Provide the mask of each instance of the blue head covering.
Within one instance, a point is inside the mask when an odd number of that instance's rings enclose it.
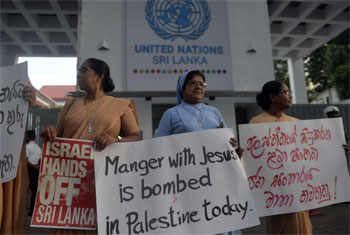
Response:
[[[177,100],[177,104],[180,104],[182,100],[182,91],[183,87],[186,77],[189,72],[185,72],[181,74],[178,79],[176,93]]]

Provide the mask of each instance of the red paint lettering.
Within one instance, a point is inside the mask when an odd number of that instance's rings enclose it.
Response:
[[[309,146],[313,145],[316,141],[331,141],[331,134],[330,130],[326,129],[325,131],[323,128],[323,126],[322,125],[320,129],[316,129],[310,130],[306,127],[302,129],[301,138],[300,143],[305,144]]]
[[[314,200],[317,201],[317,204],[320,204],[324,202],[332,200],[331,199],[331,195],[330,193],[328,184],[324,184],[319,186],[315,186],[308,184],[308,189],[303,189],[300,198],[300,203],[305,203],[305,204]]]
[[[268,153],[267,166],[271,169],[281,169],[279,168],[283,167],[283,162],[287,162],[287,153],[276,148],[275,151],[276,152],[270,152]]]
[[[282,172],[273,176],[273,182],[269,185],[272,187],[279,187],[287,185],[302,183],[313,179],[313,171],[315,171],[319,172],[320,170],[316,168],[311,168],[305,172],[305,165],[300,172],[298,172],[290,173],[286,175]]]
[[[278,206],[279,207],[289,207],[292,205],[294,197],[293,194],[286,195],[282,195],[274,194],[273,193],[269,191],[265,191],[264,194],[265,196],[267,193],[268,197],[265,202],[266,204],[266,208],[274,207]]]
[[[250,189],[257,188],[262,188],[264,184],[265,180],[265,177],[263,176],[259,176],[260,171],[262,168],[262,166],[261,165],[258,169],[256,174],[249,177],[248,176],[248,181],[249,187]]]
[[[305,148],[304,147],[303,151],[299,150],[299,148],[297,148],[291,151],[290,156],[291,154],[291,161],[293,162],[304,161],[302,160],[317,161],[318,159],[318,151],[316,148],[312,147],[309,148],[311,149]]]
[[[260,144],[260,140],[256,140],[256,136],[253,136],[247,140],[247,151],[249,151],[251,155],[254,159],[258,159],[259,158],[263,155],[265,150]]]

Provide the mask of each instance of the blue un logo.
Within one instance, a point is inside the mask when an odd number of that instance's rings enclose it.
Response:
[[[205,33],[210,23],[210,10],[206,0],[166,0],[168,1],[160,0],[148,0],[145,10],[147,21],[152,30],[163,39],[167,39],[174,40],[179,37],[187,41],[190,40],[195,40]]]

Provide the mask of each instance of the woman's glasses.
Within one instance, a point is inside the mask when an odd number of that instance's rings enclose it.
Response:
[[[280,91],[280,94],[284,94],[289,96],[290,95],[292,94],[292,91],[288,90],[283,90],[285,91]]]
[[[208,85],[204,82],[192,81],[188,81],[190,82],[186,83],[193,87],[196,87],[197,85],[203,88],[204,88]]]

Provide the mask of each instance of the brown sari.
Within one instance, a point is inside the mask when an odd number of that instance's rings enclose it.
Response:
[[[312,225],[309,216],[309,211],[300,211],[302,212],[291,213],[271,216],[267,217],[267,224],[266,233],[269,234],[312,234]],[[263,123],[272,122],[291,121],[295,121],[299,119],[283,114],[280,118],[273,116],[266,112],[264,112],[253,118],[249,123]]]
[[[130,100],[114,98],[109,96],[104,96],[87,104],[86,106],[83,99],[75,99],[68,101],[62,110],[56,128],[59,137],[76,139],[93,140],[99,135],[103,133],[106,133],[110,135],[117,136],[121,134],[121,132],[126,136],[139,131],[136,114],[134,110],[133,104]],[[51,229],[52,234],[97,234],[97,231],[85,230],[63,229]],[[88,133],[88,124],[90,121],[92,128],[92,132]]]
[[[27,210],[26,212],[29,186],[29,180],[25,147],[25,143],[23,141],[16,178],[10,181],[5,183],[1,183],[0,188],[0,234],[25,234],[26,230]]]

